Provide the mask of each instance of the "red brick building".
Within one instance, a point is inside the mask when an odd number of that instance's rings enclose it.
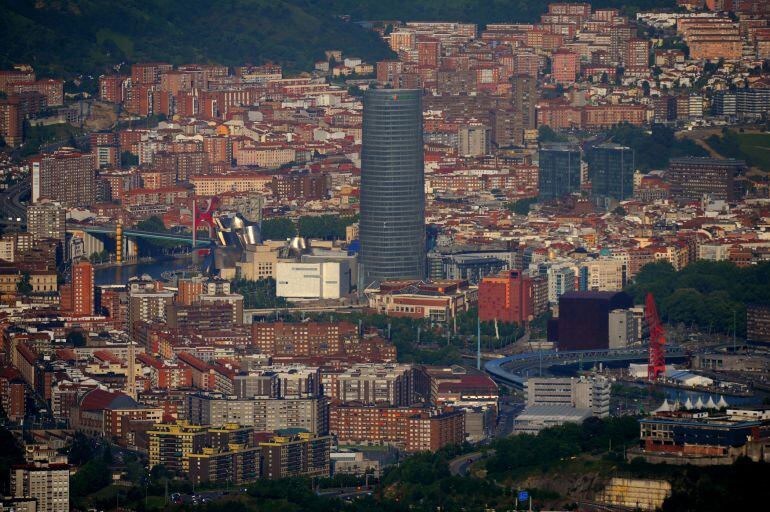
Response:
[[[579,55],[575,53],[565,50],[557,50],[552,56],[552,76],[554,81],[563,84],[570,84],[575,82],[579,69]]]
[[[92,316],[94,313],[94,274],[93,267],[89,261],[85,260],[81,260],[72,266],[72,286],[71,286],[73,314],[83,316]]]
[[[127,77],[113,75],[103,75],[99,77],[99,96],[100,100],[111,103],[122,103],[124,99],[123,90],[123,86]]]
[[[141,63],[133,64],[131,68],[131,79],[132,85],[143,84],[155,84],[160,82],[160,78],[162,73],[173,70],[172,64],[157,62],[147,62],[145,63]]]
[[[624,58],[624,61],[626,68],[638,69],[642,68],[645,69],[649,67],[649,40],[638,38],[633,38],[628,41]]]
[[[357,330],[355,325],[348,322],[311,322],[297,323],[275,322],[273,323],[253,323],[251,327],[252,343],[262,353],[273,355],[314,356],[338,354],[345,353],[345,341],[357,337]]]
[[[340,444],[398,445],[404,447],[407,452],[434,451],[448,445],[462,443],[465,439],[464,413],[458,410],[434,408],[427,408],[420,406],[392,407],[386,406],[372,406],[350,403],[331,405],[329,415],[329,429]]]
[[[409,452],[420,452],[425,451],[434,452],[446,446],[462,443],[465,439],[465,415],[463,411],[447,409],[440,412],[424,412],[407,418],[407,430],[405,450]]]
[[[0,137],[2,137],[7,145],[14,147],[19,146],[23,140],[23,119],[21,101],[18,96],[13,96],[5,99],[0,99]]]
[[[482,321],[495,321],[513,323],[521,325],[529,322],[545,311],[545,306],[542,299],[543,295],[547,296],[547,281],[541,277],[533,277],[521,270],[506,270],[494,277],[483,278],[479,286],[479,316]]]
[[[44,95],[48,106],[59,106],[64,104],[64,100],[63,81],[51,79],[45,79],[29,82],[20,82],[12,84],[11,91],[14,95],[26,92],[36,92]]]
[[[26,386],[21,374],[15,368],[6,368],[0,370],[0,403],[6,415],[11,421],[16,422],[23,420],[25,416]]]

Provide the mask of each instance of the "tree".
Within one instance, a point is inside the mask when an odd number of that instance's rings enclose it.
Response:
[[[296,236],[297,230],[292,220],[286,217],[277,217],[262,221],[261,228],[262,240],[285,240]]]
[[[526,199],[521,199],[514,202],[506,204],[506,208],[511,211],[518,215],[527,216],[531,206],[537,202],[537,198],[524,198]]]
[[[29,272],[24,272],[16,286],[17,293],[27,298],[32,293],[33,289],[31,282],[31,277]]]
[[[649,82],[645,80],[642,83],[643,96],[648,97],[650,96],[650,86]]]
[[[553,129],[546,125],[543,125],[538,128],[538,140],[540,143],[563,142],[567,141],[566,137],[554,131]]]
[[[234,293],[238,293],[244,296],[244,308],[251,309],[274,308],[279,308],[286,307],[288,304],[284,297],[276,297],[276,281],[272,278],[268,278],[255,281],[243,279],[236,279],[231,282],[231,288]]]
[[[334,215],[323,215],[321,216],[304,216],[299,218],[298,225],[299,235],[306,238],[311,238],[327,240],[335,240],[344,239],[346,235],[346,227],[358,221],[357,216],[345,217],[341,217]]]
[[[137,229],[142,231],[157,232],[166,232],[167,230],[162,219],[155,215],[153,215],[144,220],[140,221],[137,225]]]
[[[611,212],[615,215],[621,216],[625,216],[627,214],[626,210],[622,206],[618,206]]]
[[[729,262],[696,261],[678,272],[667,262],[658,262],[645,265],[636,276],[634,283],[625,289],[641,304],[648,292],[654,294],[662,319],[671,323],[683,323],[697,326],[704,330],[732,334],[735,318],[737,335],[743,336],[746,326],[746,304],[758,302],[770,302],[770,287],[766,286],[770,279],[770,263],[763,263],[749,267],[739,267]]]
[[[139,161],[138,156],[128,151],[123,151],[120,156],[120,160],[121,166],[125,168],[127,167],[139,165]]]
[[[86,337],[84,333],[80,330],[72,330],[67,334],[65,339],[67,343],[71,344],[75,347],[82,347],[86,345]]]

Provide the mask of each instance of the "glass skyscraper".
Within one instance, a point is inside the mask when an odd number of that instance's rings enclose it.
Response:
[[[592,194],[600,196],[608,196],[620,201],[633,196],[633,175],[635,166],[633,149],[614,143],[603,143],[592,148],[588,153],[589,173],[592,189]]]
[[[543,144],[539,151],[539,199],[544,200],[555,199],[571,193],[580,191],[581,179],[581,151],[579,146],[568,144]]]
[[[375,281],[393,279],[422,279],[425,275],[426,248],[421,90],[377,89],[366,91],[364,98],[362,164],[360,202],[361,284],[365,289]]]

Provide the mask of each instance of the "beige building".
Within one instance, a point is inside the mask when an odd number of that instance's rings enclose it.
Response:
[[[293,399],[263,398],[237,399],[216,393],[198,393],[189,397],[188,404],[188,418],[191,423],[202,425],[221,426],[230,423],[251,427],[260,432],[271,432],[284,429],[298,428],[317,433],[326,433],[328,429],[328,404],[324,398],[301,398]]]
[[[622,260],[611,258],[602,258],[594,260],[588,261],[583,266],[587,268],[588,276],[588,290],[595,291],[620,291],[623,287],[625,283],[625,274],[626,270]]]
[[[243,172],[223,175],[202,175],[190,177],[189,181],[194,186],[196,195],[203,196],[211,196],[220,195],[227,192],[251,193],[258,194],[267,193],[269,185],[272,183],[272,177],[268,175],[251,172]]]
[[[41,202],[41,203],[29,206],[27,210],[27,231],[32,234],[36,240],[45,239],[55,239],[64,241],[66,232],[66,210],[59,203],[53,202]]]
[[[37,512],[69,512],[69,466],[65,464],[50,464],[46,462],[34,462],[36,463],[14,466],[11,470],[11,495],[15,498],[34,498],[37,504],[36,508]]]
[[[276,266],[279,260],[279,249],[285,245],[285,241],[265,241],[263,244],[256,246],[254,251],[246,251],[244,255],[246,261],[235,263],[241,278],[249,280],[257,280],[267,278],[276,278]]]
[[[254,148],[244,148],[239,150],[236,158],[238,165],[254,165],[266,168],[275,168],[285,164],[293,162],[296,158],[296,153],[295,149],[279,145],[267,145]]]

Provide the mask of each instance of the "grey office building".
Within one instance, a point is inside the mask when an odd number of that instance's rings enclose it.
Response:
[[[362,164],[360,201],[361,285],[366,288],[375,281],[405,278],[424,279],[426,251],[421,91],[397,89],[367,90],[364,97]]]
[[[604,143],[593,147],[588,153],[589,175],[591,181],[592,191],[594,195],[611,197],[618,200],[623,200],[633,196],[633,176],[635,164],[633,149],[615,143]]]
[[[568,144],[543,144],[539,151],[539,199],[544,200],[554,199],[580,190],[581,180],[581,151],[579,146]]]

